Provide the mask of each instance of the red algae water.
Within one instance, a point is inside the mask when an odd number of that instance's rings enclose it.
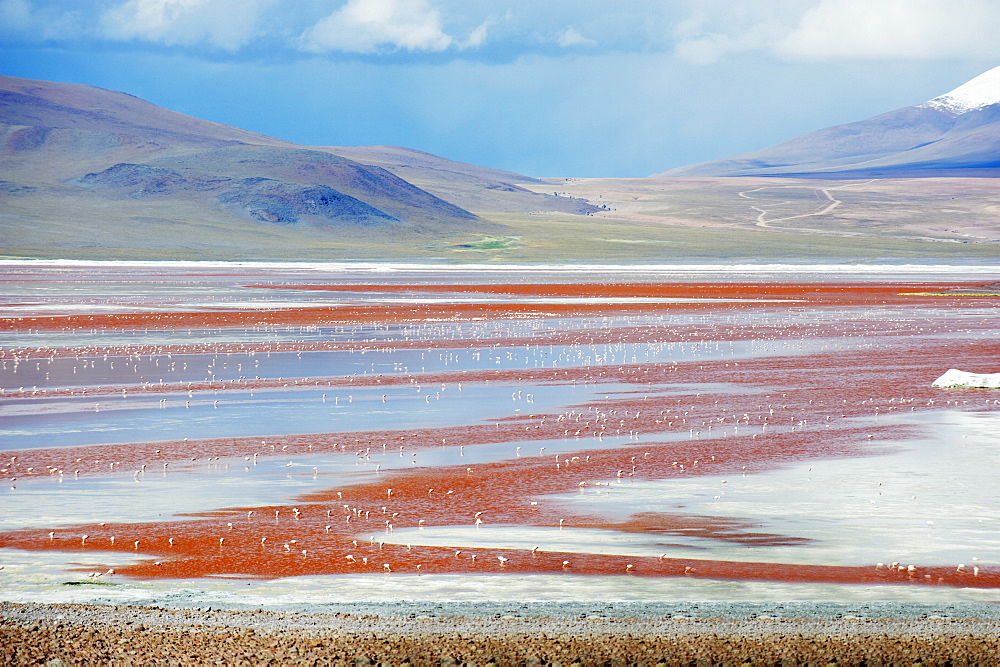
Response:
[[[1000,297],[962,294],[998,275],[994,269],[903,268],[629,269],[464,268],[161,264],[14,264],[6,266],[0,316],[0,558],[3,599],[45,601],[286,600],[318,604],[347,600],[799,600],[988,602],[1000,594],[996,470],[1000,464],[1000,392],[930,387],[947,369],[998,372]]]

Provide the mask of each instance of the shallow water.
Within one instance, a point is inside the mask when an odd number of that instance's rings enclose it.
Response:
[[[506,419],[523,410],[544,411],[561,405],[563,401],[585,401],[595,395],[595,387],[580,385],[574,388],[539,385],[526,397],[508,384],[459,387],[455,385],[362,387],[328,389],[262,390],[216,394],[156,394],[162,398],[146,396],[122,401],[116,397],[31,399],[0,404],[4,425],[0,430],[0,449],[87,445],[147,441],[253,436],[274,437],[289,433],[318,433],[365,430],[375,425],[382,429],[406,429],[453,426],[474,422]],[[610,384],[596,390],[612,391]]]
[[[342,455],[291,453],[257,457],[231,457],[193,462],[175,462],[168,469],[153,465],[137,476],[133,470],[118,470],[99,477],[76,477],[69,475],[19,480],[15,490],[7,486],[0,488],[0,500],[5,511],[0,517],[0,530],[27,527],[59,527],[92,522],[126,522],[183,520],[183,515],[223,508],[288,503],[303,494],[329,488],[376,480],[386,473],[458,464],[473,465],[514,458],[542,456],[539,443],[534,441],[513,441],[500,444],[441,447],[403,455],[395,451],[350,452]],[[586,444],[577,439],[544,442],[545,456],[586,450]],[[594,449],[634,443],[631,436],[612,436],[589,443]]]
[[[290,328],[151,331],[7,331],[0,334],[3,348],[301,342],[334,342],[358,346],[353,350],[74,356],[0,361],[0,450],[260,436],[260,455],[172,461],[170,468],[72,472],[13,480],[6,458],[0,499],[0,531],[24,528],[71,530],[82,524],[189,520],[187,515],[234,507],[294,504],[305,494],[353,484],[368,484],[406,472],[495,463],[540,456],[569,455],[631,447],[722,441],[734,435],[731,422],[713,431],[705,425],[643,432],[624,425],[611,432],[535,440],[511,435],[503,442],[464,446],[459,442],[416,451],[283,452],[280,437],[285,434],[389,431],[482,425],[536,414],[596,418],[593,407],[645,396],[672,406],[676,396],[697,404],[702,395],[745,400],[745,386],[718,382],[552,381],[421,381],[424,374],[543,369],[599,369],[802,357],[815,352],[849,352],[922,340],[974,342],[999,319],[993,305],[815,309],[761,302],[760,308],[659,314]],[[867,456],[794,460],[746,474],[672,476],[668,479],[598,478],[575,492],[531,495],[553,511],[623,520],[638,513],[664,513],[739,521],[743,530],[788,538],[784,544],[750,545],[696,532],[627,532],[608,529],[487,524],[398,529],[378,538],[388,543],[596,554],[812,565],[869,565],[880,561],[1000,569],[996,508],[1000,503],[994,472],[1000,463],[1000,413],[980,394],[960,396],[972,405],[872,419],[853,416],[844,423],[913,426],[918,436],[864,441],[882,450]],[[221,576],[180,581],[86,578],[91,573],[144,560],[143,554],[7,550],[0,548],[0,599],[23,601],[94,601],[305,609],[338,603],[437,602],[446,600],[696,602],[771,604],[776,602],[940,604],[979,603],[997,599],[995,589],[741,582],[675,577],[465,574],[324,575],[261,580]],[[9,314],[268,307],[392,300],[364,293],[251,290],[240,285],[274,282],[374,282],[378,280],[444,282],[560,281],[567,275],[557,267],[490,272],[471,267],[442,272],[414,267],[246,267],[198,266],[100,266],[111,282],[91,282],[88,268],[14,265],[31,280],[9,281],[3,306]],[[554,332],[614,331],[637,327],[826,326],[835,321],[902,333],[892,340],[824,334],[808,337],[765,334],[747,339],[561,344],[467,346],[463,341],[536,337]],[[634,269],[628,278],[703,281],[707,277],[884,280],[954,280],[962,268],[869,269],[860,273],[837,267],[810,273],[774,266],[755,272],[745,268]],[[183,391],[183,382],[321,378],[339,381],[325,386]],[[158,386],[164,391],[110,395],[14,396],[13,391]],[[381,375],[415,380],[381,386],[350,386],[344,381]],[[754,389],[753,403],[780,403],[777,386]],[[621,275],[596,268],[575,272],[573,279],[611,280]],[[454,345],[410,349],[392,342],[456,340]],[[924,336],[913,327],[947,321]],[[994,280],[1000,269],[985,267],[975,274]],[[770,431],[789,434],[794,418]],[[390,345],[377,351],[360,349],[374,342]]]
[[[0,574],[0,599],[15,602],[49,602],[150,605],[181,608],[262,609],[275,611],[434,616],[525,616],[540,615],[576,617],[583,613],[593,616],[701,618],[737,618],[751,615],[796,618],[830,618],[837,614],[860,617],[914,618],[923,613],[935,617],[997,618],[996,591],[971,589],[931,589],[892,585],[860,586],[723,581],[683,578],[653,579],[631,576],[597,577],[568,574],[516,576],[492,575],[353,575],[290,577],[274,580],[219,577],[207,579],[136,582],[114,575],[93,579],[84,573],[107,570],[108,560],[97,557],[81,559],[78,554],[40,553],[0,549],[0,558],[7,566]]]
[[[229,381],[256,379],[350,376],[360,377],[453,371],[500,370],[534,368],[563,368],[728,358],[733,359],[807,351],[816,347],[807,342],[769,341],[724,341],[670,342],[569,345],[531,345],[460,348],[411,349],[390,347],[339,351],[284,352],[212,354],[164,354],[144,356],[70,357],[0,361],[0,375],[4,388],[41,389],[63,387],[85,387],[130,384],[170,385],[175,383]]]
[[[928,426],[927,438],[873,443],[890,447],[895,453],[867,457],[812,461],[761,473],[658,480],[603,479],[570,495],[548,497],[567,512],[626,518],[638,512],[665,512],[753,521],[752,533],[768,533],[803,541],[795,545],[747,546],[693,533],[649,534],[584,529],[505,526],[467,526],[398,530],[385,541],[463,548],[492,546],[497,548],[628,555],[754,562],[841,565],[883,562],[964,564],[1000,568],[1000,519],[993,510],[1000,505],[1000,488],[993,483],[1000,461],[1000,413],[942,412],[897,420]]]

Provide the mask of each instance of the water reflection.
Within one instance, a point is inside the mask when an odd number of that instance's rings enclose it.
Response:
[[[482,321],[155,331],[8,331],[0,334],[3,347],[78,347],[71,356],[3,358],[0,365],[0,450],[281,435],[474,426],[524,416],[586,411],[596,419],[595,404],[645,397],[672,405],[675,396],[745,397],[752,392],[741,384],[538,380],[460,380],[462,375],[498,371],[645,368],[655,365],[782,358],[793,387],[794,359],[807,354],[892,347],[883,339],[867,339],[865,331],[889,332],[900,346],[929,340],[977,341],[997,316],[991,307],[781,307],[763,299],[751,309],[586,317],[499,319]],[[750,522],[761,531],[789,537],[787,543],[762,545],[720,540],[711,535],[502,525],[402,528],[383,539],[403,544],[652,556],[813,565],[898,561],[1000,568],[995,510],[1000,498],[991,476],[1000,463],[1000,423],[997,412],[965,412],[955,409],[882,418],[922,429],[918,438],[873,441],[889,451],[858,458],[813,458],[747,474],[681,476],[667,480],[593,479],[574,493],[539,495],[534,500],[576,514],[621,521],[639,513],[670,513]],[[18,479],[0,489],[0,529],[64,527],[96,522],[180,521],[183,515],[229,508],[293,503],[305,494],[373,481],[406,471],[494,463],[532,456],[564,454],[725,438],[723,430],[684,428],[560,437],[463,446],[458,442],[401,456],[393,451],[310,453],[263,449],[263,455],[176,462],[169,470],[111,470],[99,476],[54,475]],[[612,599],[813,599],[980,600],[987,592],[832,586],[561,576],[501,578],[482,575],[290,577],[277,582],[118,582],[101,592],[60,589],[69,569],[131,562],[131,554],[40,554],[1,549],[0,598],[54,600],[227,601],[232,604],[314,604],[361,595],[364,599],[559,599],[602,595]],[[191,277],[179,268],[93,280],[70,268],[54,282],[41,270],[39,280],[12,281],[2,307],[19,314],[269,308],[348,303],[401,303],[413,297],[252,289],[247,284],[316,281],[326,277],[302,268],[271,273],[260,268]],[[83,353],[85,346],[293,343],[341,344],[348,349],[310,351],[185,352],[174,350]],[[594,342],[586,339],[593,331],[612,338],[629,329],[664,329],[637,342]],[[713,328],[745,328],[746,340],[712,335]],[[415,270],[392,278],[442,281],[441,276]],[[822,329],[830,322],[853,328],[851,337]],[[498,282],[493,274],[467,272],[469,281]],[[365,283],[373,276],[359,271],[337,279]],[[919,331],[928,322],[949,322],[925,335]],[[771,432],[790,432],[798,423],[793,418]],[[220,391],[191,384],[230,382]],[[872,424],[871,418],[854,416],[851,424]],[[446,382],[428,379],[430,374],[450,374]],[[239,386],[264,380],[268,387]]]
[[[238,353],[221,354],[175,353],[123,356],[105,355],[0,361],[0,381],[5,389],[18,391],[65,387],[94,387],[135,384],[146,386],[191,382],[226,382],[265,379],[298,378],[372,377],[385,375],[408,376],[413,374],[491,370],[515,370],[539,368],[570,368],[721,359],[733,359],[805,352],[820,348],[814,341],[711,341],[560,345],[536,345],[417,349],[387,347],[335,351]],[[828,348],[838,342],[826,340],[822,344]]]

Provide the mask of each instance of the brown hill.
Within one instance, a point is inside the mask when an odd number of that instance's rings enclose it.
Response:
[[[0,76],[0,230],[8,248],[30,249],[42,243],[50,256],[60,245],[77,257],[81,248],[117,248],[124,255],[135,249],[169,256],[195,248],[211,253],[216,247],[222,256],[287,256],[297,245],[314,253],[317,245],[334,249],[347,240],[376,245],[388,239],[410,238],[430,243],[449,236],[503,232],[505,227],[467,210],[520,212],[553,211],[584,213],[595,209],[580,201],[532,192],[518,185],[538,181],[517,174],[459,163],[421,152],[392,147],[312,148],[170,111],[130,95],[94,87]]]

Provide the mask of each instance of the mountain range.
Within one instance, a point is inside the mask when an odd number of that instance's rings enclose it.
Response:
[[[818,130],[771,147],[723,159],[670,169],[657,176],[762,176],[811,177],[836,179],[875,178],[906,178],[936,176],[1000,176],[1000,67],[996,67],[949,92],[924,103],[899,109],[864,120]]]
[[[752,153],[671,170],[647,179],[544,179],[458,162],[409,148],[389,146],[305,146],[174,112],[127,94],[89,86],[0,76],[0,256],[129,259],[216,258],[220,259],[443,258],[454,252],[520,261],[637,260],[784,256],[794,244],[811,256],[868,253],[868,244],[846,240],[888,234],[925,246],[928,238],[992,240],[996,233],[992,179],[956,179],[915,197],[906,179],[925,176],[1000,176],[1000,67],[932,100],[856,123],[828,128]],[[802,180],[883,179],[876,187],[804,186]],[[779,191],[758,182],[760,177],[795,177]],[[767,240],[763,231],[784,236],[779,245]],[[906,256],[928,252],[916,247],[898,251]],[[752,183],[732,176],[756,177]]]

